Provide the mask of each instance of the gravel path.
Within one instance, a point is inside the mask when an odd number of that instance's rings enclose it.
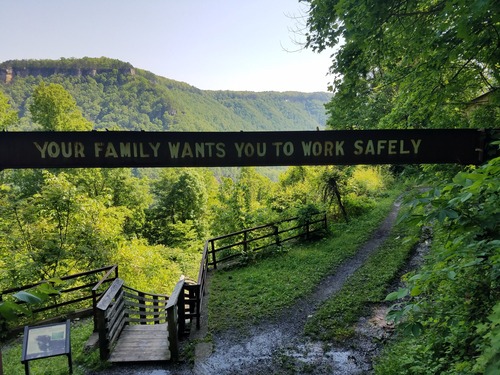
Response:
[[[389,214],[370,239],[358,252],[355,256],[349,259],[322,281],[313,294],[301,300],[293,307],[285,310],[279,319],[253,326],[248,334],[244,336],[240,332],[228,331],[214,336],[211,343],[200,343],[196,345],[194,365],[184,364],[121,365],[96,373],[96,375],[181,375],[284,374],[366,374],[371,372],[371,359],[380,347],[378,343],[388,335],[384,320],[385,312],[382,307],[372,313],[372,317],[362,318],[358,324],[356,338],[342,347],[337,347],[320,342],[313,341],[303,336],[303,329],[308,317],[312,315],[321,303],[340,290],[345,282],[387,238],[395,222],[401,203],[397,200]],[[203,338],[206,333],[206,318],[202,320],[202,330],[193,332],[192,339]]]

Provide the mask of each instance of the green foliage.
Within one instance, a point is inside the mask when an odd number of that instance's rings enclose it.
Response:
[[[221,235],[239,231],[243,229],[274,221],[276,217],[269,208],[267,203],[273,199],[275,190],[275,184],[267,178],[257,173],[255,168],[249,167],[240,169],[240,173],[235,180],[224,178],[221,183],[218,190],[218,204],[214,205],[215,218],[212,228],[212,235]]]
[[[47,85],[56,84],[62,86],[74,98],[84,117],[93,123],[96,129],[115,129],[161,131],[185,131],[296,130],[323,128],[326,121],[324,105],[332,96],[327,93],[300,93],[292,92],[280,93],[274,92],[260,93],[217,91],[203,91],[187,84],[157,76],[149,72],[133,68],[130,64],[105,58],[95,59],[85,58],[79,59],[9,61],[2,63],[0,67],[10,67],[24,71],[22,75],[15,75],[11,83],[0,82],[0,87],[11,100],[11,104],[14,110],[18,110],[21,120],[16,129],[32,129],[33,125],[28,115],[29,109],[33,102],[30,97],[37,86],[43,82]]]
[[[203,176],[195,170],[185,170],[179,171],[166,169],[161,172],[159,179],[153,183],[153,192],[155,199],[153,206],[147,210],[147,224],[145,228],[145,234],[151,243],[173,246],[186,245],[195,240],[202,240],[206,237],[207,227],[207,215],[208,193],[205,186]]]
[[[3,235],[0,242],[0,257],[4,263],[11,265],[1,269],[1,279],[4,285],[19,285],[53,277],[57,275],[100,267],[109,263],[110,255],[116,248],[116,242],[120,237],[127,211],[119,206],[108,206],[106,199],[95,199],[84,194],[77,186],[72,183],[69,175],[63,172],[57,175],[43,170],[39,191],[28,197],[19,195],[15,185],[8,183],[2,197],[6,203],[0,207],[4,221],[1,221]]]
[[[61,282],[62,281],[53,279],[52,282],[45,282],[35,287],[25,290],[18,291],[17,293],[13,294],[11,300],[0,301],[0,326],[2,330],[0,334],[0,340],[3,339],[8,327],[7,322],[16,320],[18,316],[23,315],[28,317],[32,317],[32,309],[35,305],[39,305],[51,297],[60,294],[59,290],[54,287],[54,285],[60,286]]]
[[[16,122],[18,118],[17,111],[12,109],[8,99],[2,91],[0,91],[0,131],[5,130]]]
[[[407,276],[407,288],[387,296],[390,301],[406,295],[409,300],[396,303],[391,314],[392,318],[411,330],[416,326],[422,329],[413,330],[420,335],[419,340],[405,339],[395,347],[411,346],[413,350],[398,361],[390,351],[380,362],[380,373],[391,373],[384,370],[396,363],[404,370],[398,373],[434,373],[447,374],[468,373],[494,373],[499,364],[499,357],[493,354],[497,350],[498,324],[497,304],[500,297],[499,290],[500,275],[499,226],[500,159],[496,158],[479,168],[457,174],[452,182],[430,191],[425,195],[410,202],[415,211],[408,217],[424,225],[434,225],[435,239],[431,255],[425,267],[416,273]]]
[[[483,117],[482,127],[494,127],[498,125],[499,78],[498,67],[499,55],[498,44],[499,26],[496,0],[448,0],[444,1],[424,0],[407,1],[385,0],[370,0],[362,2],[354,0],[308,0],[310,7],[307,21],[306,46],[320,52],[328,47],[338,46],[331,69],[334,76],[334,97],[327,107],[330,117],[327,124],[334,129],[397,128],[431,127],[436,128],[468,127],[470,121],[468,115],[474,99],[487,93],[496,115]],[[477,122],[472,121],[471,126],[479,126]]]
[[[359,247],[370,235],[390,209],[395,193],[388,197],[379,200],[379,205],[367,215],[355,219],[349,224],[336,224],[331,228],[332,236],[320,241],[290,248],[287,252],[277,253],[244,267],[215,272],[211,281],[211,292],[209,306],[209,328],[213,331],[238,327],[245,327],[262,319],[271,319],[280,309],[292,305],[297,299],[309,294],[321,279],[328,274],[332,273],[344,260],[353,255]],[[232,319],[221,319],[226,316]]]
[[[112,258],[112,262],[118,264],[120,272],[120,277],[126,280],[127,285],[142,291],[151,293],[170,294],[182,274],[188,278],[196,280],[201,255],[197,248],[186,250],[158,245],[153,246],[148,245],[146,241],[137,239],[122,243]]]
[[[66,91],[63,86],[56,84],[52,84],[46,85],[42,82],[39,86],[35,88],[33,95],[33,102],[30,106],[30,111],[34,122],[39,124],[46,130],[63,131],[74,130],[72,131],[92,130],[92,124],[84,118],[71,94]]]
[[[344,341],[354,334],[353,327],[360,317],[367,313],[367,308],[381,300],[389,285],[393,280],[403,265],[415,244],[418,228],[414,227],[409,230],[401,224],[392,230],[390,237],[347,281],[340,291],[324,303],[308,321],[305,328],[306,334],[327,341]]]

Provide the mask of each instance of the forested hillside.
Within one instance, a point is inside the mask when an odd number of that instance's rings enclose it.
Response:
[[[0,89],[9,99],[11,106],[19,112],[20,122],[7,130],[26,130],[34,127],[29,114],[30,98],[35,88],[40,82],[60,84],[74,97],[85,118],[93,123],[96,129],[116,129],[158,131],[196,131],[309,130],[325,127],[326,117],[324,105],[332,97],[329,93],[265,92],[202,91],[186,83],[174,81],[134,67],[127,63],[107,58],[85,58],[79,59],[43,60],[21,60],[7,61],[0,64]]]
[[[395,181],[418,187],[420,192],[409,196],[401,222],[408,227],[418,226],[434,235],[422,267],[402,277],[402,287],[387,295],[397,333],[375,365],[376,374],[498,374],[500,370],[500,242],[500,158],[491,159],[481,166],[445,165],[291,167],[273,182],[253,168],[242,168],[233,178],[217,177],[208,169],[161,169],[152,173],[127,169],[23,170],[0,170],[0,289],[113,263],[119,263],[122,277],[139,289],[155,292],[167,292],[181,273],[195,279],[202,242],[207,238],[282,219],[324,209],[334,222],[372,211]],[[302,130],[322,128],[354,130],[365,129],[500,128],[499,21],[496,0],[420,0],[410,1],[306,0],[306,47],[320,52],[329,47],[338,47],[330,69],[335,78],[333,94],[266,93],[206,91],[143,71],[126,63],[108,59],[64,59],[60,61],[11,61],[0,64],[0,129],[9,131],[35,129],[58,130],[122,129],[155,131]],[[324,327],[339,315],[332,310],[320,315]],[[382,302],[378,296],[367,304]],[[498,149],[500,141],[489,144]],[[295,277],[290,283],[303,281]]]

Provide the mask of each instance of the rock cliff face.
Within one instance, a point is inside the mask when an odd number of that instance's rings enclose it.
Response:
[[[115,69],[109,68],[71,68],[49,67],[24,67],[20,68],[16,67],[0,67],[0,81],[9,84],[16,77],[39,76],[46,77],[57,74],[61,74],[69,76],[94,76],[99,73],[111,72]],[[124,74],[135,75],[135,69],[127,67],[128,68],[122,68],[116,69],[119,73]]]

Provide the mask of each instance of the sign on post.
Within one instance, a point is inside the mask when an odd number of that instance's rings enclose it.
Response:
[[[22,355],[21,363],[25,364],[25,374],[29,375],[29,361],[38,359],[64,355],[68,357],[69,372],[72,374],[71,346],[70,341],[70,319],[65,322],[38,326],[25,326],[24,333]]]
[[[0,132],[0,169],[15,168],[64,168],[87,167],[208,167],[253,166],[320,165],[390,164],[454,163],[463,164],[478,164],[483,162],[485,142],[489,132],[470,129],[429,129],[425,130],[374,130],[340,131],[228,132],[142,132],[120,131],[60,132]]]

